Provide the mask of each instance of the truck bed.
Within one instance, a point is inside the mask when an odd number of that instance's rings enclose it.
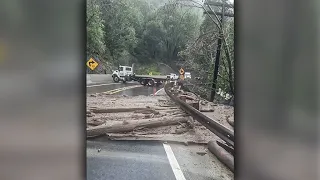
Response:
[[[165,75],[135,75],[135,77],[140,78],[150,78],[157,79],[166,80],[167,76]]]

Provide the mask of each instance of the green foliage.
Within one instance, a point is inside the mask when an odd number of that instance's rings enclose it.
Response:
[[[101,54],[106,61],[111,61],[115,64],[122,62],[130,63],[135,62],[143,64],[151,64],[155,62],[169,63],[178,59],[178,52],[184,49],[189,41],[195,38],[198,32],[199,26],[199,14],[189,8],[179,6],[173,2],[152,0],[151,1],[145,0],[88,0],[87,21],[91,22],[87,24],[88,42],[88,54]],[[125,57],[128,61],[123,60]]]
[[[223,50],[221,55],[221,65],[219,70],[218,87],[220,87],[223,91],[227,92],[230,92],[229,78],[228,75],[229,75],[228,64],[226,54],[227,53]],[[225,35],[226,39],[230,52],[231,60],[231,68],[233,76],[234,74],[234,21],[232,20],[230,20],[226,22],[225,28],[226,36]],[[234,79],[232,76],[231,82],[232,80],[232,84],[234,84]]]
[[[195,91],[199,94],[209,98],[212,85],[214,69],[214,65],[217,45],[217,41],[219,36],[219,31],[215,24],[207,16],[202,23],[200,27],[200,34],[197,40],[188,44],[186,49],[180,52],[181,57],[186,60],[186,63],[193,75],[200,77],[200,84],[193,89]],[[221,89],[222,91],[227,92],[232,94],[230,86],[229,69],[229,65],[227,61],[226,54],[223,47],[222,49],[219,70],[217,82],[217,89]],[[231,61],[231,66],[232,76],[231,83],[233,87],[234,81],[233,79],[234,71],[234,23],[232,19],[227,19],[224,25],[224,29],[226,41],[230,51]]]
[[[136,62],[136,73],[141,74],[160,74],[157,64],[163,63],[171,66],[171,69],[179,69],[180,67],[174,67],[176,61],[185,59],[184,68],[192,73],[193,78],[199,76],[201,85],[195,85],[198,93],[204,96],[208,95],[210,91],[213,74],[215,57],[217,45],[217,40],[219,36],[219,30],[217,26],[208,15],[203,15],[203,9],[199,9],[183,5],[176,0],[87,0],[87,52],[88,56],[96,56],[105,64],[112,65],[130,65]],[[217,88],[221,88],[224,92],[230,92],[233,85],[234,63],[234,52],[233,48],[234,34],[234,24],[232,19],[228,18],[225,23],[224,30],[224,36],[230,52],[230,59],[227,58],[224,48],[221,55]],[[183,0],[191,5],[191,0]],[[232,77],[230,79],[230,68]],[[199,81],[192,83],[197,84]]]
[[[97,3],[96,0],[87,0],[87,51],[87,55],[91,57],[97,55],[103,54],[105,52],[104,35],[105,34],[103,29],[104,27],[104,22],[101,17],[101,12],[100,7]]]
[[[143,33],[143,37],[138,46],[134,51],[136,56],[140,57],[148,62],[153,61],[160,61],[166,63],[173,61],[178,59],[178,52],[184,49],[188,41],[195,38],[197,31],[199,20],[198,16],[193,12],[183,7],[178,6],[174,4],[168,4],[163,6],[153,13],[150,18]]]
[[[138,10],[134,8],[132,2],[128,0],[119,0],[115,1],[107,0],[102,0],[103,4],[104,4],[103,11],[104,26],[104,30],[106,34],[104,39],[105,41],[106,47],[110,53],[110,55],[115,62],[121,55],[124,51],[129,50],[134,48],[137,42],[136,33],[136,28],[140,28],[140,24],[139,20],[140,15]]]
[[[136,70],[136,74],[142,74],[147,75],[151,73],[153,74],[151,75],[161,75],[161,72],[160,74],[159,69],[157,65],[153,64],[146,66],[140,65],[138,69]]]

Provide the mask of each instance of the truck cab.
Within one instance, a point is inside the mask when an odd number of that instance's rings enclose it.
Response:
[[[189,72],[185,72],[185,79],[191,79],[191,73]]]
[[[168,79],[172,80],[176,80],[180,77],[178,75],[174,73],[170,73],[167,77]]]
[[[132,67],[128,66],[119,66],[118,70],[113,71],[112,77],[114,82],[119,82],[121,80],[124,82],[132,80],[131,79],[132,74],[133,76],[133,72]]]

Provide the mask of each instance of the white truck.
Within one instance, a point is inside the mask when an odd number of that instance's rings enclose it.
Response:
[[[126,83],[128,81],[137,81],[141,83],[143,85],[147,85],[151,86],[163,84],[162,83],[167,80],[167,76],[155,75],[136,75],[133,71],[133,66],[122,66],[120,65],[118,69],[118,70],[113,71],[112,77],[114,82],[118,82],[121,81],[124,83]]]
[[[113,71],[112,77],[114,82],[124,81],[123,82],[125,83],[127,81],[131,81],[131,77],[133,76],[133,68],[129,66],[119,66],[118,70]]]
[[[191,73],[189,72],[185,72],[185,79],[191,79]]]
[[[126,83],[126,81],[132,81],[132,80],[140,82],[143,85],[147,85],[151,86],[158,85],[162,84],[164,81],[169,80],[176,80],[180,77],[179,76],[173,73],[170,73],[170,74],[166,76],[160,75],[136,75],[133,71],[133,66],[122,66],[120,65],[118,69],[118,70],[113,71],[112,77],[114,82],[118,82],[121,81],[124,83]],[[190,73],[186,72],[185,74],[185,78],[191,78],[191,77]]]
[[[179,79],[179,75],[178,75],[174,73],[170,73],[170,75],[168,75],[168,78],[170,76],[171,81],[172,80],[176,80]],[[185,72],[184,77],[186,79],[191,79],[191,73],[189,72]]]

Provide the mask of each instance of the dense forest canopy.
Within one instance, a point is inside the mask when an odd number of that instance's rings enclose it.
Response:
[[[87,57],[97,57],[101,62],[107,66],[130,65],[134,63],[142,67],[153,66],[160,63],[170,66],[174,71],[178,69],[182,66],[193,74],[193,77],[200,76],[200,81],[191,83],[201,83],[195,86],[194,90],[207,96],[211,86],[217,46],[217,39],[221,37],[221,31],[219,31],[219,17],[213,14],[209,15],[203,12],[210,10],[219,12],[222,8],[205,6],[202,1],[196,0],[87,0]],[[234,66],[233,43],[234,35],[233,18],[228,17],[224,19],[223,28],[223,45],[219,69],[218,87],[224,91],[233,94],[233,73]]]

